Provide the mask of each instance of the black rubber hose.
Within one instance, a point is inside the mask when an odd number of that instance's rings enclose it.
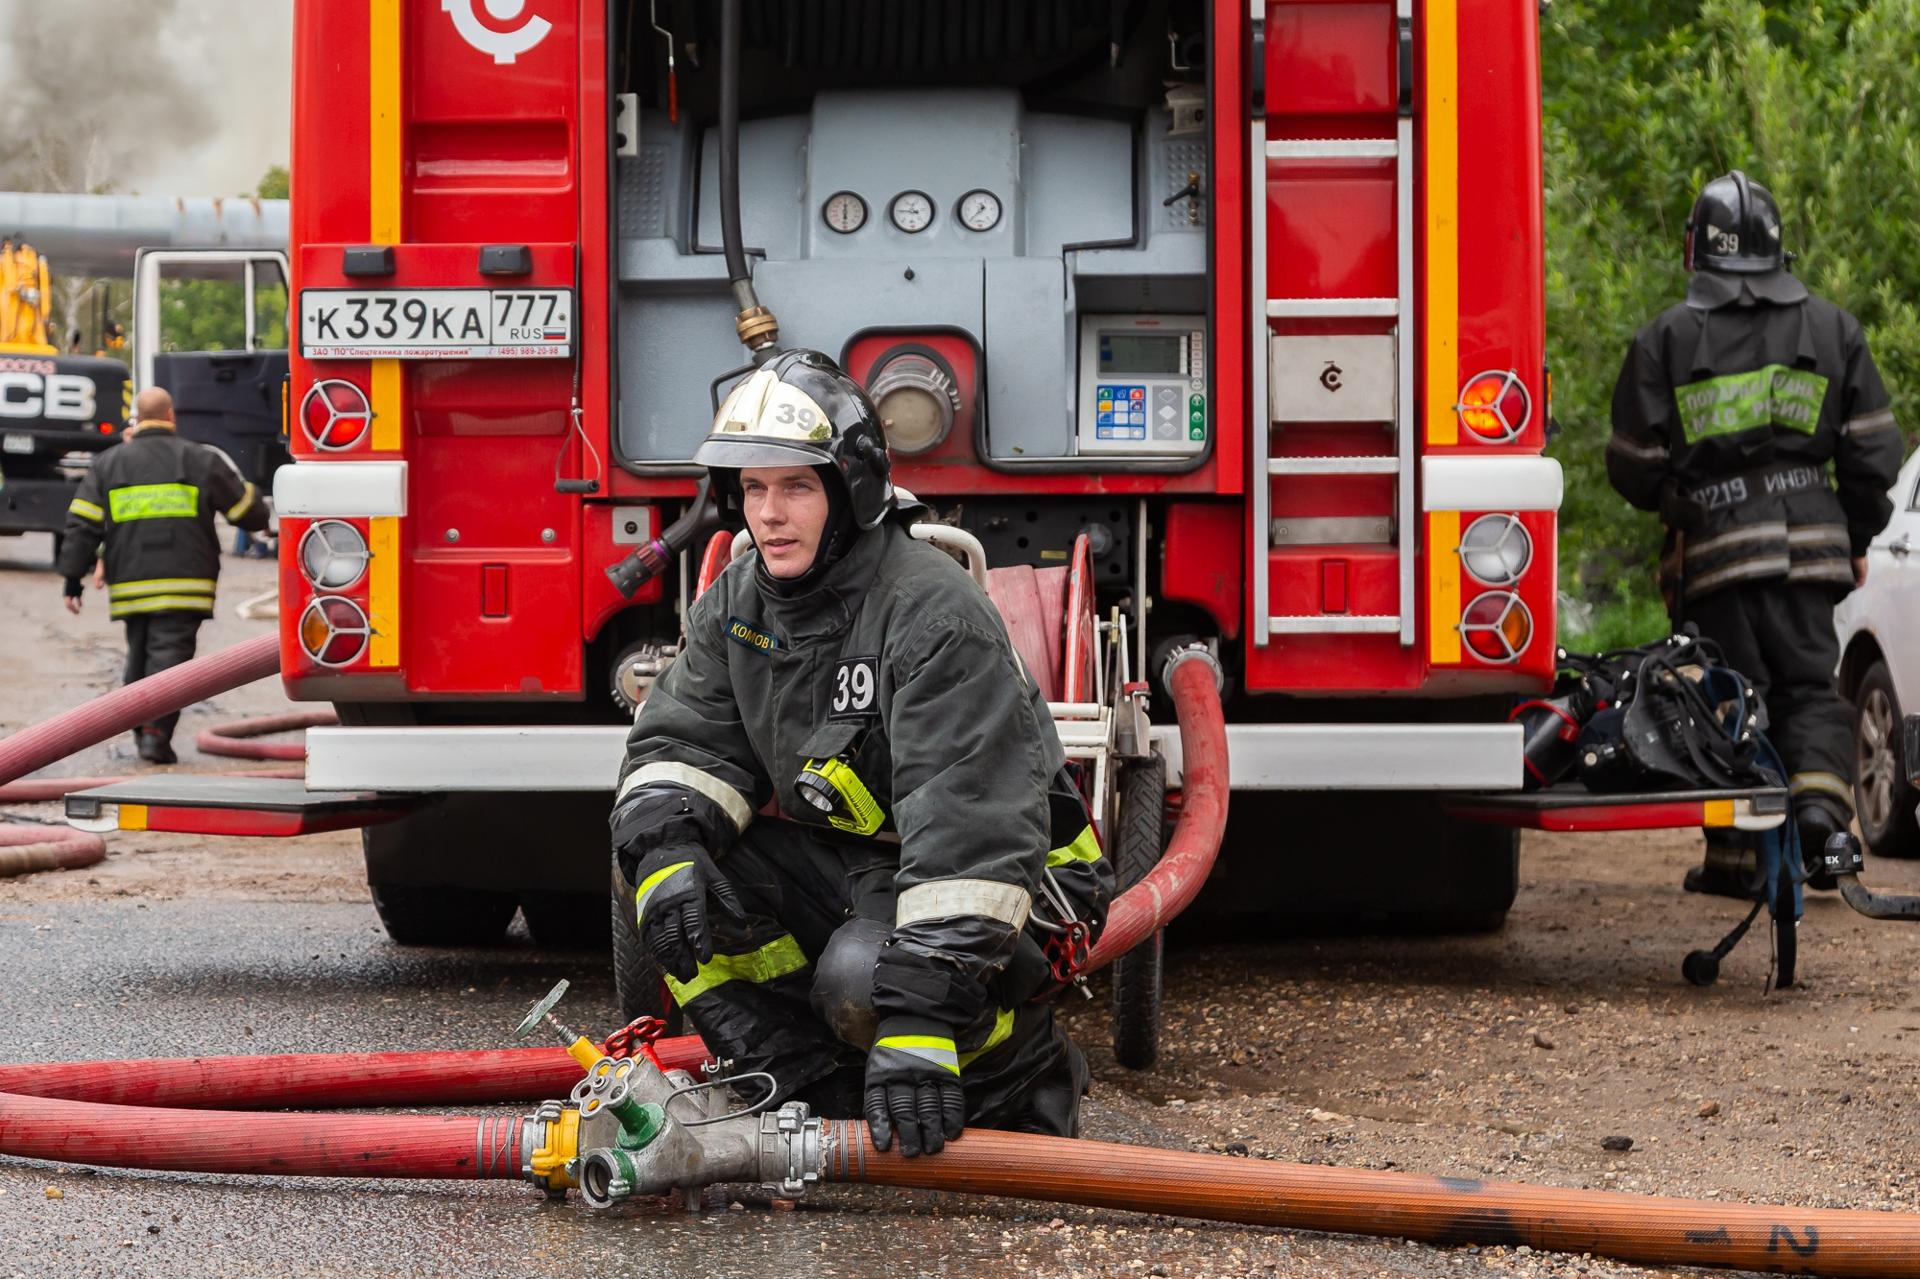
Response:
[[[740,311],[759,306],[750,281],[742,235],[739,178],[739,130],[741,19],[741,0],[722,0],[719,126],[719,191],[723,246],[730,279]]]
[[[1878,893],[1866,887],[1854,875],[1842,875],[1837,877],[1841,895],[1848,905],[1861,914],[1876,919],[1920,922],[1920,897]]]

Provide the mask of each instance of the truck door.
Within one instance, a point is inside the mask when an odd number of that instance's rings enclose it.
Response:
[[[282,403],[288,371],[288,258],[284,252],[220,250],[142,250],[136,257],[132,341],[135,390],[158,385],[173,394],[180,435],[224,450],[250,481],[269,492],[277,469],[290,460],[284,436]]]

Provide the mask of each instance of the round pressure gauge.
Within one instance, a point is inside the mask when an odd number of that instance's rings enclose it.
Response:
[[[931,223],[934,211],[933,201],[925,194],[918,191],[907,191],[895,196],[890,207],[890,217],[894,225],[903,232],[916,233],[926,229]]]
[[[867,206],[861,197],[851,191],[841,191],[829,196],[822,209],[823,220],[829,228],[841,234],[850,234],[864,227],[868,214]]]
[[[957,207],[958,220],[968,229],[977,232],[983,232],[993,229],[1001,219],[1002,207],[998,198],[991,192],[982,189],[972,191],[962,196]]]

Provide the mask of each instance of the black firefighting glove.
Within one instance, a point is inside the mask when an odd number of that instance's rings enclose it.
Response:
[[[957,1049],[949,1027],[928,1019],[893,1016],[880,1022],[874,1046],[868,1056],[865,1079],[865,1111],[874,1146],[883,1151],[889,1150],[897,1133],[903,1157],[938,1153],[964,1130],[966,1110]]]
[[[68,598],[77,598],[84,595],[84,584],[81,578],[75,577],[66,577],[64,581],[64,596]]]
[[[636,911],[642,940],[661,969],[679,981],[691,981],[697,974],[699,965],[711,960],[715,950],[706,915],[709,898],[737,921],[746,922],[746,913],[733,886],[718,872],[706,851],[695,844],[664,845],[638,861],[635,867]]]

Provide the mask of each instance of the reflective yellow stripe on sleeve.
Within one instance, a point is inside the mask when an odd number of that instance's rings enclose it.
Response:
[[[1101,859],[1101,849],[1092,826],[1088,824],[1069,844],[1049,851],[1047,861],[1048,868],[1058,867],[1075,862],[1094,862]]]
[[[978,1048],[960,1053],[958,1058],[959,1064],[963,1069],[971,1065],[975,1060],[996,1048],[1008,1040],[1013,1030],[1015,1021],[1015,1011],[1011,1009],[1000,1009],[997,1013],[994,1025],[987,1038]]]
[[[71,502],[68,509],[69,513],[95,523],[102,522],[105,514],[102,508],[95,503],[78,498],[74,498]]]
[[[700,965],[694,978],[684,983],[667,974],[665,981],[676,1002],[681,1006],[717,987],[739,979],[761,985],[805,968],[808,960],[793,937],[786,933],[755,951],[741,955],[716,954],[713,959]]]
[[[257,498],[258,490],[252,482],[245,482],[242,499],[224,513],[228,521],[236,521],[246,514],[253,506]]]

